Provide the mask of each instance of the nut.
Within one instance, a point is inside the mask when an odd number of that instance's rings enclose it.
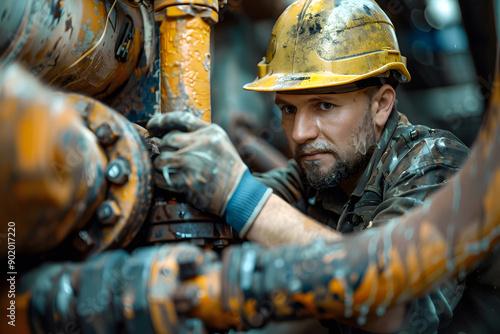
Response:
[[[100,205],[97,210],[97,218],[101,223],[106,224],[112,224],[116,223],[121,214],[120,208],[119,208],[117,203],[115,201],[109,200],[104,200]]]
[[[88,233],[87,231],[80,231],[76,237],[74,238],[72,243],[73,245],[79,252],[84,253],[91,247],[95,244],[92,238]]]
[[[107,123],[103,123],[95,130],[95,134],[102,145],[107,146],[111,145],[121,136],[117,132],[113,130],[111,126]]]
[[[122,185],[127,181],[130,174],[130,168],[128,162],[122,159],[116,159],[109,163],[106,169],[106,176],[108,181],[115,184]]]

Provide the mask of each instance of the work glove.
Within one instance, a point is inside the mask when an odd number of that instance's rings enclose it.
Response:
[[[247,232],[268,198],[273,191],[261,183],[252,176],[247,167],[243,162],[224,130],[217,125],[204,122],[188,112],[177,112],[155,115],[148,123],[147,128],[153,136],[161,138],[160,145],[160,155],[154,160],[154,166],[157,171],[155,179],[158,186],[172,192],[183,194],[186,198],[187,202],[200,210],[214,214],[224,218],[243,237]]]

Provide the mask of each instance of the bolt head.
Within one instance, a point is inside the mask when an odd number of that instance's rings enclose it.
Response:
[[[104,123],[95,129],[95,134],[102,145],[107,146],[114,144],[116,141],[120,136],[117,132],[113,130],[111,126],[108,123]]]
[[[106,168],[106,177],[109,182],[120,185],[124,184],[127,181],[130,174],[130,168],[128,164],[125,160],[121,159],[117,159],[110,162]]]
[[[79,231],[79,232],[74,239],[72,243],[75,248],[80,252],[83,253],[87,251],[88,249],[94,245],[94,242],[92,238],[87,231]]]
[[[115,224],[119,218],[121,213],[121,211],[116,202],[111,200],[106,200],[101,203],[98,208],[96,214],[99,221],[104,224]]]

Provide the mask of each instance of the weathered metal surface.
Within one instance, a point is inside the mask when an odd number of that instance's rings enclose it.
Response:
[[[68,100],[73,103],[81,114],[85,115],[88,126],[100,139],[109,162],[105,170],[105,175],[109,186],[105,202],[101,203],[94,218],[83,229],[94,242],[79,250],[83,257],[99,253],[108,249],[124,247],[130,243],[137,233],[144,222],[150,206],[152,197],[152,168],[149,151],[144,144],[143,139],[134,125],[122,116],[103,104],[87,97],[76,95],[69,95]]]
[[[28,310],[27,303],[23,304],[18,313],[29,314],[33,330],[37,333],[62,332],[106,333],[206,333],[200,321],[186,317],[185,311],[204,302],[204,296],[188,286],[182,286],[182,282],[194,276],[200,277],[200,284],[208,280],[218,280],[217,274],[221,264],[216,262],[216,254],[212,252],[204,252],[198,247],[182,244],[174,247],[169,246],[142,248],[130,254],[122,250],[102,254],[82,263],[47,264],[23,276],[19,288],[19,295],[28,290],[33,294],[26,295],[31,305]],[[231,319],[215,314],[213,320],[222,323],[232,323]]]
[[[159,22],[160,30],[161,81],[161,106],[162,112],[166,112],[180,110],[187,111],[208,122],[211,120],[210,107],[210,24],[217,22],[218,1],[170,1],[160,0],[155,2],[155,19]]]
[[[97,139],[85,125],[75,105],[69,102],[64,94],[52,92],[37,82],[31,75],[14,63],[0,71],[0,158],[0,219],[5,222],[12,221],[17,222],[16,249],[19,253],[34,254],[49,250],[61,242],[67,235],[81,227],[90,217],[105,196],[106,184],[104,173],[107,162],[107,158]]]
[[[190,240],[197,245],[205,247],[220,247],[228,245],[230,240],[237,239],[237,235],[233,231],[232,227],[218,218],[210,215],[203,214],[198,210],[184,203],[176,203],[158,202],[152,207],[150,217],[150,224],[148,232],[148,242],[154,243],[159,242],[186,241]]]
[[[84,257],[115,247],[124,247],[132,240],[145,220],[152,197],[152,170],[149,152],[134,125],[105,105],[90,98],[74,94],[55,93],[40,85],[36,80],[17,65],[12,64],[1,71],[0,97],[2,126],[2,156],[10,157],[1,161],[1,216],[4,221],[16,221],[21,225],[17,239],[19,253],[34,254],[49,250],[60,244],[69,235],[78,231],[72,244]]]
[[[0,55],[5,62],[17,61],[22,63],[29,71],[48,82],[66,89],[100,98],[110,95],[123,85],[136,68],[144,39],[143,18],[139,9],[128,6],[119,1],[106,1],[100,0],[92,1],[80,0],[74,1],[52,0],[27,0],[26,7],[18,6],[16,1],[7,2],[2,4],[6,11],[15,15],[22,13],[22,18],[17,27],[12,23],[8,26],[0,25],[0,35],[8,34],[10,43]],[[120,28],[130,22],[134,25],[133,35],[128,44],[127,57],[120,59],[116,57],[117,45],[121,43]]]
[[[124,85],[115,93],[101,100],[123,115],[130,121],[141,125],[145,125],[155,112],[160,112],[160,77],[161,73],[160,69],[159,48],[159,30],[154,21],[153,12],[149,13],[145,5],[138,8],[142,16],[144,39],[143,48],[144,52],[141,52],[137,65]]]
[[[180,110],[189,112],[207,122],[211,122],[210,95],[210,25],[217,22],[219,4],[218,0],[155,0],[155,19],[159,25],[161,82],[161,113]],[[170,194],[173,198],[155,198],[156,205],[152,209],[150,225],[148,232],[147,241],[151,243],[185,240],[202,247],[209,247],[216,248],[225,246],[235,237],[231,227],[220,219],[212,216],[205,215],[174,198],[176,194]]]

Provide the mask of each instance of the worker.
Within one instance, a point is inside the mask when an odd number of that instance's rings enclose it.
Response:
[[[451,133],[413,124],[396,107],[396,87],[411,80],[404,57],[400,53],[393,24],[373,0],[300,0],[288,7],[279,18],[274,26],[266,57],[258,66],[258,78],[244,87],[248,90],[276,93],[275,101],[282,114],[281,123],[293,156],[287,167],[256,175],[250,173],[223,130],[215,124],[208,124],[185,112],[175,112],[154,117],[147,126],[150,132],[161,139],[161,153],[155,161],[157,185],[168,190],[183,193],[188,201],[197,208],[223,217],[243,237],[266,246],[294,243],[308,244],[318,237],[335,240],[343,235],[381,227],[390,219],[402,215],[422,203],[460,168],[469,155],[469,149]],[[388,310],[383,316],[372,318],[362,324],[348,318],[326,323],[332,332],[351,333],[400,331],[414,333],[434,332],[446,326],[463,290],[460,285],[450,282],[432,293],[410,303],[398,305]]]

